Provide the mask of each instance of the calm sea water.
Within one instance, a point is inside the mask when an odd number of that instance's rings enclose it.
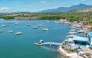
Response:
[[[34,45],[34,41],[37,42],[39,42],[40,39],[42,39],[46,42],[61,42],[65,39],[66,35],[69,30],[69,25],[67,24],[56,24],[55,25],[54,20],[50,20],[48,23],[46,20],[20,20],[22,21],[14,20],[8,20],[6,21],[2,19],[0,19],[0,23],[0,30],[3,30],[3,33],[0,33],[0,58],[58,58],[59,53],[57,51],[58,46],[52,46],[50,47],[49,45],[41,46],[36,46]],[[37,29],[33,29],[33,27],[38,25],[41,24],[43,25]],[[50,30],[46,32],[42,31],[43,28],[49,28]],[[20,31],[24,33],[21,35],[15,35],[16,32],[19,32]],[[9,30],[13,30],[13,33],[8,33],[7,31]],[[27,26],[27,22],[29,21],[31,25],[32,26]],[[6,27],[2,27],[1,25],[3,25],[4,24],[9,26]],[[19,25],[15,25],[16,21],[18,24]],[[8,25],[8,23],[9,22],[12,24]]]

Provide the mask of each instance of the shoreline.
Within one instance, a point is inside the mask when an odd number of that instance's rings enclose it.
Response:
[[[66,58],[84,58],[80,56],[76,53],[69,53],[65,51],[65,50],[60,47],[62,46],[59,46],[58,49],[59,55],[60,53],[60,58],[63,58],[61,57]],[[75,57],[72,57],[73,56]]]
[[[57,50],[59,53],[60,57],[58,58],[65,58],[65,56],[63,56],[59,49],[60,45],[57,49]]]
[[[71,46],[73,43],[70,46],[68,42],[67,45],[65,44],[66,42],[64,44],[64,41],[63,42],[61,42],[61,45],[59,45],[59,47],[58,47],[58,51],[61,56],[61,58],[62,58],[62,55],[64,58],[84,58],[84,57],[89,57],[87,56],[88,54],[87,53],[89,53],[90,52],[91,55],[92,50],[89,49],[88,47],[85,46],[85,47],[84,47],[81,45],[80,47],[81,47],[82,50],[83,50],[78,52],[78,49],[80,49],[79,47],[77,47],[77,50],[75,49],[75,51],[72,50],[70,50],[73,47]],[[73,30],[73,28],[70,29]],[[76,27],[76,25],[74,25]],[[72,31],[73,33],[74,31]],[[75,40],[77,39],[77,38]],[[70,47],[68,48],[68,47]],[[77,23],[76,23],[77,24]],[[78,25],[79,26],[79,25]],[[82,26],[82,25],[81,25]],[[81,28],[82,29],[82,28]],[[71,31],[70,31],[71,32]],[[78,32],[78,31],[77,31]],[[71,35],[71,34],[70,34]],[[84,38],[84,37],[83,37]],[[71,41],[70,41],[71,42]],[[70,48],[70,49],[69,49]],[[89,52],[88,51],[89,51]],[[91,51],[91,52],[90,52]],[[87,55],[86,54],[87,54]],[[91,57],[91,56],[90,57]]]
[[[60,57],[61,58],[65,58],[65,56],[61,53],[59,49],[60,49],[60,44],[57,49],[58,53],[59,51]],[[63,40],[61,43],[62,46],[63,42]]]

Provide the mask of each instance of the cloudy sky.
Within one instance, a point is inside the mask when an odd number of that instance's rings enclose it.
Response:
[[[81,3],[89,5],[92,5],[92,0],[0,0],[0,12],[28,12],[26,11],[31,12],[37,12],[42,10],[55,8],[62,7],[68,7],[72,5],[77,5]]]

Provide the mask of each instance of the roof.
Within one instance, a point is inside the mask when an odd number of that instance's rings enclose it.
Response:
[[[74,36],[73,38],[69,38],[69,39],[81,41],[89,41],[88,38],[84,37]]]
[[[91,28],[92,28],[92,26],[90,26],[89,24],[87,25],[82,25],[85,27],[90,29]]]
[[[89,32],[88,35],[91,36],[92,36],[92,32]]]

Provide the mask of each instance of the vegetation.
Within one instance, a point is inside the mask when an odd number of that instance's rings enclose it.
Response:
[[[0,16],[0,18],[2,18],[6,20],[13,19],[14,19],[15,16]]]
[[[81,12],[77,10],[72,10],[68,12],[58,12],[44,13],[39,12],[41,13],[33,13],[27,12],[13,13],[6,13],[8,14],[4,13],[0,14],[0,18],[7,19],[13,19],[17,17],[22,17],[22,19],[25,18],[29,17],[28,20],[29,18],[32,19],[40,19],[51,20],[51,19],[55,20],[62,19],[66,19],[71,22],[75,21],[79,22],[80,21],[85,20],[87,21],[83,23],[86,24],[91,24],[92,22],[92,12]]]
[[[73,52],[74,51],[78,50],[76,49],[78,48],[69,48],[68,50]]]

